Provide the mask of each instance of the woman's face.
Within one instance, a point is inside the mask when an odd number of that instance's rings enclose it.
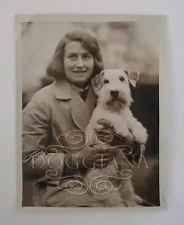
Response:
[[[68,81],[75,85],[79,87],[83,87],[87,82],[91,76],[93,71],[94,65],[94,59],[90,52],[83,47],[82,47],[81,43],[76,41],[71,41],[73,42],[69,42],[65,47],[64,60],[64,65],[65,75]]]

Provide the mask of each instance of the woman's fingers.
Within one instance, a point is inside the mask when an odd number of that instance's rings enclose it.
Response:
[[[109,153],[104,153],[102,154],[97,154],[95,157],[95,159],[108,158],[113,156]]]
[[[109,147],[105,149],[98,149],[96,150],[96,154],[110,153],[115,151],[116,149],[116,148],[112,146],[113,147]]]
[[[98,159],[94,162],[97,164],[103,163],[107,163],[111,161],[112,159],[112,157],[108,157],[110,158],[104,158]]]
[[[103,164],[105,163],[101,164],[103,163],[99,164],[97,164],[96,163],[95,168],[99,168],[97,169],[102,168],[108,167],[109,163]]]
[[[112,160],[112,157],[107,158],[97,159],[95,163],[95,167],[98,168],[102,168],[107,167]]]

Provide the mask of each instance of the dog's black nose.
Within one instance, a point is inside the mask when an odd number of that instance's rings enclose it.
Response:
[[[111,91],[111,96],[115,98],[118,96],[119,92],[120,91]]]

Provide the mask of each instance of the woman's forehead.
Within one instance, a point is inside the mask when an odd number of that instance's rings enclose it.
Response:
[[[67,43],[65,47],[65,53],[75,53],[82,54],[87,53],[91,54],[90,53],[79,41],[72,41],[68,43]]]

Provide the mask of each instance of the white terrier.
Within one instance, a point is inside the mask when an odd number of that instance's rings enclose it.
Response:
[[[129,84],[135,86],[138,79],[138,74],[129,72],[123,69],[116,69],[112,70],[104,70],[99,74],[100,82],[98,81],[99,86],[95,90],[98,96],[98,101],[86,130],[88,137],[96,147],[104,149],[113,148],[107,143],[103,143],[98,139],[96,131],[100,131],[104,126],[99,121],[108,121],[108,124],[113,128],[116,133],[131,143],[133,140],[141,145],[143,150],[148,137],[146,129],[142,125],[132,114],[130,110],[130,106],[133,100],[132,100],[130,88]],[[114,160],[110,163],[108,167],[100,169],[90,169],[87,173],[85,178],[89,184],[89,190],[93,196],[95,198],[104,202],[108,207],[117,206],[138,206],[143,200],[139,196],[134,193],[134,189],[131,180],[131,176],[125,177],[124,171],[128,172],[128,170],[122,170],[123,164],[123,156],[122,152],[118,150],[120,148],[115,148],[117,153]]]

